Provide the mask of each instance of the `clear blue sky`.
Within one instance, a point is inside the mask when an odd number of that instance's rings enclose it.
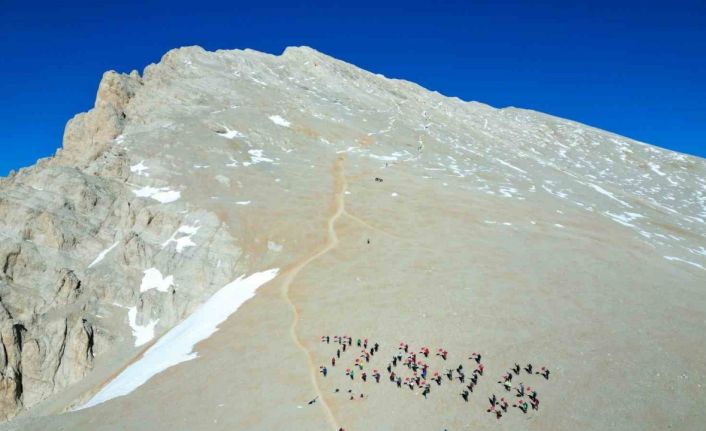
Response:
[[[568,118],[660,146],[706,157],[706,2],[612,2],[537,1],[515,2],[493,1],[408,1],[399,3],[326,1],[318,3],[291,1],[208,2],[139,2],[135,1],[73,2],[69,7],[40,2],[2,0],[0,12],[0,175],[53,153],[60,146],[65,122],[74,114],[91,108],[101,74],[109,69],[127,72],[157,61],[170,48],[198,44],[207,49],[248,48],[279,54],[287,45],[309,45],[325,53],[387,76],[407,79],[444,94],[483,102],[497,107],[514,106],[528,108]]]

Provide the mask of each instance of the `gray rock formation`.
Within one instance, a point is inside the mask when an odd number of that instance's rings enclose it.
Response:
[[[499,109],[430,92],[412,83],[372,74],[307,48],[289,48],[279,57],[247,50],[207,52],[193,46],[174,50],[140,74],[105,73],[93,109],[68,121],[61,151],[0,181],[0,418],[8,419],[24,411],[29,422],[15,422],[23,429],[45,429],[56,417],[31,422],[32,415],[55,414],[79,405],[158,337],[190,313],[216,290],[240,275],[272,267],[309,269],[291,308],[302,314],[302,339],[315,339],[319,326],[343,331],[399,328],[426,335],[469,333],[457,329],[470,304],[511,317],[495,323],[492,337],[477,333],[475,340],[499,356],[519,345],[536,356],[552,357],[558,370],[584,383],[598,377],[582,356],[608,350],[623,364],[640,362],[621,369],[625,393],[602,395],[624,403],[636,418],[645,399],[640,384],[653,366],[677,365],[700,379],[706,370],[695,358],[704,357],[703,312],[706,302],[706,163],[701,159],[671,152],[567,120],[517,108]],[[261,419],[233,423],[233,429],[303,429],[319,429],[320,417],[295,415],[292,402],[312,393],[254,377],[261,361],[281,355],[293,361],[291,379],[307,389],[311,381],[293,359],[300,355],[286,337],[292,324],[281,295],[267,294],[262,300],[272,307],[257,314],[246,310],[240,327],[251,327],[259,356],[240,351],[237,368],[252,371],[247,380],[238,380],[238,370],[227,369],[238,386],[273,384],[271,399],[232,393],[234,417],[254,416]],[[149,427],[148,401],[124,405],[101,407],[103,429]],[[184,395],[154,428],[208,429],[213,420],[169,423],[181,409],[218,396],[208,394],[224,376],[220,374],[205,389]],[[557,429],[614,427],[625,415],[610,407],[598,419],[589,411],[555,422]],[[676,408],[692,412],[705,395],[691,382],[664,391]],[[628,352],[646,344],[674,313],[680,316],[670,339],[661,334],[660,351],[637,359]],[[63,416],[69,429],[97,429],[88,411]],[[346,184],[340,221],[328,218],[331,191]],[[325,239],[339,226],[340,249],[316,266]],[[380,405],[379,423],[387,424],[388,412],[405,410],[388,395]],[[433,328],[417,327],[422,302],[435,317]],[[409,421],[429,429],[444,429],[432,414]],[[204,374],[225,365],[204,354]],[[545,340],[540,351],[520,337],[527,334]],[[581,411],[565,397],[556,396],[568,411]],[[155,402],[160,397],[147,389],[136,396]],[[394,429],[377,427],[361,421],[357,429]],[[257,340],[277,340],[278,351]],[[375,304],[374,310],[356,309],[358,304]],[[479,327],[476,317],[462,327]],[[342,287],[357,287],[352,298]],[[671,284],[679,286],[679,295],[672,295]],[[346,320],[353,308],[358,319]],[[670,418],[669,405],[660,414]]]
[[[66,127],[63,146],[53,158],[41,160],[34,167],[25,169],[2,180],[0,192],[0,293],[0,320],[2,341],[0,418],[7,419],[82,378],[92,369],[95,357],[110,350],[123,339],[131,340],[122,318],[115,324],[102,321],[103,316],[116,313],[115,304],[140,304],[139,324],[148,321],[150,315],[159,317],[158,331],[170,327],[231,275],[240,252],[212,213],[199,218],[199,235],[207,239],[196,250],[180,253],[163,248],[163,239],[189,220],[180,205],[162,208],[144,201],[132,193],[129,157],[114,143],[130,119],[125,110],[142,84],[139,74],[122,75],[112,71],[104,74],[100,84],[94,109],[71,118]],[[143,270],[160,260],[163,270],[185,271],[180,284],[198,280],[199,289],[174,289],[166,295],[142,293],[126,286],[139,286]],[[206,270],[218,259],[224,260],[221,271]],[[92,262],[113,244],[114,248],[92,267]]]

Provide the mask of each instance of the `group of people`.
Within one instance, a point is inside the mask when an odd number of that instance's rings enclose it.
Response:
[[[516,401],[512,403],[512,407],[517,408],[525,415],[528,411],[530,407],[533,410],[539,410],[539,400],[537,392],[529,386],[525,387],[523,382],[519,382],[518,386],[513,387],[513,376],[520,376],[523,370],[529,375],[541,375],[545,380],[549,380],[550,370],[543,366],[537,371],[530,362],[525,367],[521,367],[517,362],[515,364],[507,373],[502,375],[500,380],[497,383],[502,385],[506,392],[512,393],[514,388]],[[494,393],[489,399],[490,406],[486,411],[495,415],[498,420],[508,411],[510,404],[503,396],[499,401]]]
[[[417,389],[421,391],[421,395],[425,398],[431,393],[433,383],[440,387],[444,381],[442,375],[450,382],[457,381],[465,386],[461,396],[467,403],[470,394],[478,382],[479,377],[483,375],[485,367],[481,361],[481,355],[474,352],[468,359],[475,362],[468,376],[466,374],[468,368],[464,369],[463,364],[459,364],[457,368],[449,368],[444,371],[438,370],[433,370],[426,360],[430,358],[431,350],[428,346],[423,346],[417,350],[411,349],[408,343],[401,342],[398,349],[397,353],[392,356],[386,367],[387,375],[387,380],[399,388],[406,387],[413,391]],[[353,382],[358,377],[363,383],[370,382],[380,383],[383,377],[381,372],[376,368],[369,369],[370,360],[379,352],[379,343],[369,343],[368,339],[355,339],[346,335],[341,336],[337,335],[331,336],[325,335],[321,337],[321,343],[336,344],[336,354],[331,357],[331,367],[335,367],[343,354],[355,348],[359,349],[359,354],[354,360],[352,366],[345,369],[345,376]],[[437,348],[434,355],[440,357],[443,361],[447,361],[449,354],[445,348]],[[328,374],[328,366],[320,365],[320,372],[325,378]],[[408,370],[400,370],[403,366]]]
[[[396,353],[390,358],[386,368],[386,379],[398,388],[407,387],[412,391],[419,390],[422,396],[426,399],[434,386],[439,387],[445,382],[449,384],[457,382],[464,387],[460,394],[463,401],[468,402],[480,378],[484,375],[485,367],[480,353],[474,352],[467,358],[470,363],[461,363],[456,367],[435,370],[427,362],[433,350],[424,345],[415,351],[407,342],[401,342]],[[549,381],[550,370],[543,366],[536,370],[531,363],[523,367],[517,363],[496,382],[501,385],[512,402],[504,397],[499,398],[494,394],[489,398],[490,406],[487,410],[499,419],[508,412],[510,406],[517,408],[523,413],[527,413],[529,409],[539,410],[539,400],[537,391],[521,382],[514,384],[513,377],[517,380],[522,373],[531,376],[538,375]],[[352,381],[358,379],[364,383],[371,382],[378,384],[383,380],[383,374],[376,368],[370,367],[371,359],[379,352],[380,344],[376,342],[372,343],[365,338],[355,340],[348,335],[330,337],[326,335],[321,337],[321,342],[336,345],[336,353],[331,358],[331,367],[335,367],[343,354],[355,350],[359,352],[350,367],[345,368],[345,376]],[[449,358],[449,352],[443,348],[438,348],[434,351],[436,357],[440,358],[446,363]],[[320,373],[326,378],[329,372],[327,365],[320,365]],[[348,390],[351,400],[366,398],[362,392],[358,398],[352,394],[352,390]]]

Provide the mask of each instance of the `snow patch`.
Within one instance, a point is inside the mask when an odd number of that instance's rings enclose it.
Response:
[[[664,256],[665,259],[672,261],[677,261],[688,264],[706,271],[706,267],[703,266],[697,263],[685,260],[677,257],[669,256]]]
[[[85,404],[76,410],[92,407],[114,398],[127,395],[159,373],[177,364],[197,358],[199,353],[193,351],[195,344],[211,336],[225,320],[249,299],[253,297],[257,288],[272,280],[278,273],[278,269],[255,273],[248,277],[242,276],[219,290],[192,314],[168,332],[146,351],[139,360],[133,363],[105,386]]]
[[[174,279],[172,275],[170,275],[163,277],[162,273],[157,268],[151,268],[144,271],[144,275],[141,283],[140,292],[144,292],[148,291],[152,289],[156,289],[160,292],[167,292],[170,287],[174,285]]]
[[[503,165],[522,173],[527,174],[527,172],[505,161],[497,158],[495,160],[502,164]]]
[[[660,170],[660,166],[657,164],[652,162],[648,162],[648,164],[651,170],[656,173],[660,176],[666,176],[666,174]]]
[[[622,214],[614,214],[607,210],[605,214],[615,221],[623,225],[630,227],[634,227],[635,226],[629,222],[640,218],[644,218],[644,216],[638,213],[626,212]]]
[[[271,163],[275,162],[271,159],[267,158],[263,156],[263,150],[261,149],[253,149],[248,151],[249,156],[250,154],[252,164],[255,164],[263,162]],[[248,165],[244,163],[243,163],[246,167]]]
[[[173,191],[166,187],[158,188],[146,186],[138,190],[133,190],[133,192],[137,197],[146,198],[150,198],[157,201],[161,203],[170,203],[180,199],[181,195],[180,191]]]
[[[217,132],[218,135],[223,137],[227,139],[242,138],[246,137],[245,136],[244,134],[236,130],[232,130],[225,126],[223,126],[225,130],[225,132]]]
[[[588,187],[589,186],[598,192],[610,198],[611,199],[616,201],[629,208],[633,207],[624,201],[616,197],[615,195],[599,186],[591,183],[588,183]]]
[[[137,173],[137,175],[142,176],[149,176],[149,173],[145,172],[146,171],[150,168],[145,165],[144,164],[144,160],[139,163],[130,167],[130,171],[133,173]]]
[[[280,116],[278,115],[274,115],[269,117],[270,120],[275,124],[284,127],[290,127],[291,123]]]
[[[268,243],[268,248],[269,250],[274,252],[278,252],[282,251],[283,247],[283,246],[273,241],[269,240]]]
[[[183,225],[175,231],[169,239],[162,244],[162,248],[165,248],[173,242],[176,243],[176,252],[181,253],[186,247],[192,247],[196,245],[192,240],[192,238],[198,231],[200,227],[196,225]]]
[[[159,320],[151,320],[147,325],[138,325],[136,321],[137,319],[137,307],[133,306],[128,308],[128,314],[129,324],[132,330],[132,333],[135,338],[135,347],[138,347],[147,343],[154,338],[154,329]]]
[[[371,158],[382,161],[388,161],[386,162],[393,161],[397,161],[398,159],[397,157],[393,156],[382,156],[376,155],[371,153],[371,154],[367,155]]]
[[[102,261],[106,256],[109,253],[116,247],[118,246],[119,242],[120,241],[116,242],[108,248],[102,251],[88,267],[88,268],[92,268],[93,267]]]

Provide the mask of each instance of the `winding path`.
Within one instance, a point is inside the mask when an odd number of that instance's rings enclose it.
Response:
[[[316,250],[308,257],[292,267],[282,275],[281,291],[283,297],[291,309],[294,317],[290,329],[290,335],[293,341],[306,356],[310,371],[310,379],[328,422],[337,431],[340,427],[319,387],[313,358],[311,354],[302,343],[297,334],[297,328],[300,318],[299,313],[289,294],[291,283],[304,267],[336,247],[339,241],[335,229],[335,223],[345,211],[344,195],[347,185],[344,168],[345,156],[339,156],[334,163],[333,169],[334,189],[331,213],[327,223],[327,234],[325,243]]]

